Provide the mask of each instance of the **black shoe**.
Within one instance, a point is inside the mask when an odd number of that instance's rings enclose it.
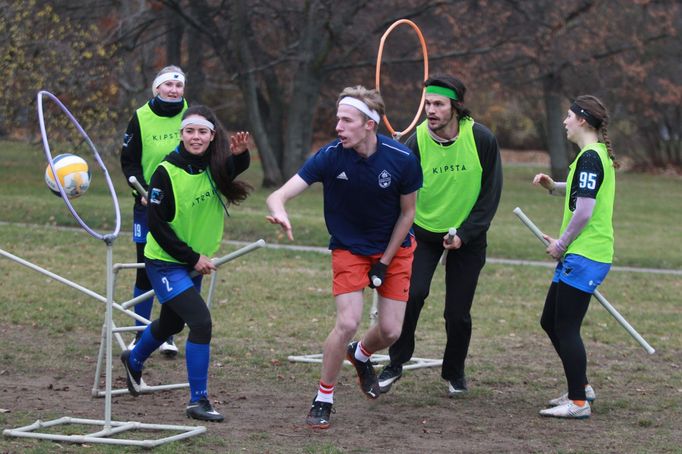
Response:
[[[363,362],[360,361],[355,358],[355,351],[358,345],[358,342],[353,342],[348,345],[346,357],[351,364],[355,367],[358,377],[358,381],[361,389],[365,396],[371,399],[377,399],[381,393],[377,377],[376,376],[373,365],[370,360]]]
[[[130,350],[126,350],[121,353],[120,358],[126,371],[126,375],[127,387],[131,395],[136,397],[140,394],[141,386],[141,371],[135,371],[130,367],[129,362]]]
[[[306,423],[310,428],[319,429],[327,429],[330,424],[330,416],[333,411],[333,403],[321,402],[314,399],[310,410],[306,418]]]
[[[384,367],[378,378],[379,385],[381,393],[387,393],[391,390],[392,385],[400,379],[402,375],[402,365],[395,365],[391,363]]]
[[[186,411],[187,417],[199,420],[213,422],[222,422],[225,417],[214,409],[207,397],[203,397],[195,402],[189,402]]]
[[[456,379],[448,380],[448,397],[454,397],[459,396],[468,392],[467,382],[464,376]]]

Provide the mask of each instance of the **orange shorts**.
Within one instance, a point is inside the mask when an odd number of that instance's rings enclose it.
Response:
[[[347,250],[335,248],[332,252],[333,289],[333,296],[362,290],[370,284],[368,274],[372,265],[378,261],[382,254],[376,254],[369,256],[356,255]],[[413,257],[416,246],[416,240],[412,237],[410,247],[400,247],[388,268],[382,285],[377,288],[378,293],[383,297],[400,301],[407,301],[408,299]]]

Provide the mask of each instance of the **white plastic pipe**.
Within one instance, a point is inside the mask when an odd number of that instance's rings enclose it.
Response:
[[[627,321],[601,294],[598,290],[595,290],[593,294],[598,301],[639,344],[650,354],[655,353],[655,350]],[[512,211],[533,233],[545,246],[548,246],[548,241],[544,238],[543,234],[539,229],[523,212],[518,206]]]

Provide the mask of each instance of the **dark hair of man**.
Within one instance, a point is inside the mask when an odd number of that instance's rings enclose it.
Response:
[[[424,87],[433,85],[451,89],[455,91],[458,99],[456,100],[451,99],[452,108],[457,112],[457,117],[458,121],[464,118],[472,116],[470,110],[464,106],[464,99],[466,91],[466,87],[462,81],[453,76],[442,74],[434,74],[424,82]]]
[[[208,107],[201,105],[196,105],[188,108],[183,115],[183,120],[192,115],[198,115],[203,117],[214,125],[215,129],[215,137],[208,147],[205,155],[209,162],[208,166],[212,177],[216,184],[218,190],[225,196],[229,203],[236,205],[245,200],[252,188],[248,183],[241,181],[235,181],[234,168],[230,159],[231,153],[227,134],[216,116]]]

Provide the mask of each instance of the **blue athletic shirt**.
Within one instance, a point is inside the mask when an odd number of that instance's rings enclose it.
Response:
[[[401,212],[400,196],[412,193],[422,187],[422,172],[416,157],[405,145],[377,133],[377,151],[366,160],[353,149],[345,149],[338,139],[325,145],[306,161],[297,174],[309,185],[320,181],[323,185],[325,222],[330,236],[329,249],[345,249],[355,254],[365,256],[385,252],[395,225]],[[403,243],[404,248],[410,244],[408,235]]]

